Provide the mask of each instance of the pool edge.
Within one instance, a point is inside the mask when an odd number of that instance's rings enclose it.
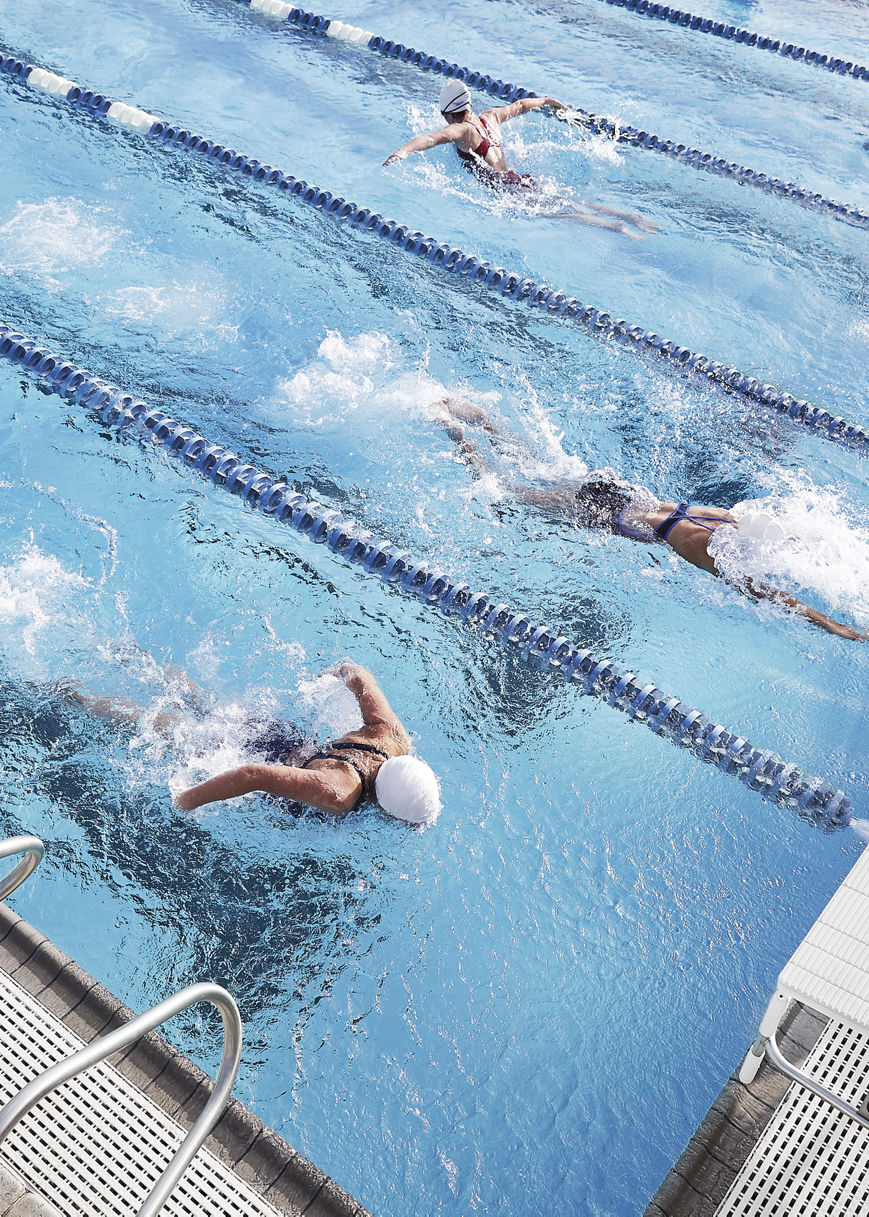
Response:
[[[238,1100],[233,1097],[205,1144],[219,1159],[286,1217],[371,1217],[368,1211],[327,1175],[297,1151]],[[136,1014],[42,934],[7,906],[0,903],[0,966],[86,1043],[134,1018]],[[155,1032],[150,1032],[113,1060],[114,1067],[188,1131],[211,1095],[212,1081],[196,1064]]]

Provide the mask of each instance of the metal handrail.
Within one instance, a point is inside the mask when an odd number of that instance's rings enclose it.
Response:
[[[778,1045],[774,1033],[767,1038],[764,1046],[766,1054],[773,1066],[790,1079],[830,1104],[841,1113],[850,1117],[869,1130],[869,1119],[854,1107],[834,1094],[799,1067],[794,1065],[785,1058]]]
[[[21,885],[38,866],[44,855],[44,846],[41,840],[33,836],[23,835],[10,838],[0,842],[0,859],[24,852],[25,856],[19,864],[0,881],[0,901],[2,901]]]
[[[186,1168],[218,1120],[230,1096],[239,1064],[242,1038],[242,1024],[237,1006],[231,995],[219,985],[208,983],[200,983],[187,987],[126,1024],[50,1067],[31,1081],[0,1110],[0,1143],[31,1108],[57,1086],[127,1046],[183,1010],[202,1001],[210,1001],[220,1011],[224,1028],[224,1050],[213,1092],[203,1110],[139,1211],[139,1217],[155,1217],[166,1201]]]

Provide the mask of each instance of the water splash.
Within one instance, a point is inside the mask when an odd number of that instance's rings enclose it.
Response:
[[[120,226],[103,222],[101,218],[102,209],[88,205],[74,198],[49,198],[40,203],[18,203],[14,214],[0,229],[0,251],[7,273],[35,275],[54,288],[63,286],[59,276],[76,267],[97,265],[129,235]]]
[[[46,671],[45,652],[50,634],[54,650],[57,629],[65,623],[74,628],[74,602],[77,595],[91,586],[86,578],[65,568],[56,556],[44,553],[32,542],[25,545],[21,553],[8,564],[0,566],[0,626],[4,630],[3,647],[8,659],[13,661],[26,678],[41,679]]]
[[[736,584],[748,578],[803,593],[815,593],[837,612],[848,613],[861,623],[869,620],[869,530],[851,521],[835,490],[819,490],[807,482],[794,482],[792,493],[738,504],[732,509],[740,524],[739,529],[721,528],[714,533],[708,549],[721,573]]]
[[[229,321],[230,307],[229,292],[223,279],[209,267],[192,265],[184,282],[177,281],[155,284],[132,285],[118,289],[108,295],[105,304],[106,313],[123,321],[159,329],[175,336],[182,335],[186,341],[196,340],[201,349],[216,348],[238,338],[238,325]]]
[[[278,385],[278,404],[285,409],[290,406],[296,419],[313,426],[327,428],[344,422],[357,411],[374,416],[394,415],[403,417],[410,413],[422,418],[428,404],[444,394],[444,387],[422,368],[407,368],[400,346],[385,334],[377,331],[365,332],[346,339],[340,332],[329,330],[320,344],[316,357],[306,366]]]
[[[304,704],[314,711],[314,731],[318,734],[323,732],[337,737],[362,727],[363,721],[357,700],[340,677],[328,672],[300,682],[298,688]]]

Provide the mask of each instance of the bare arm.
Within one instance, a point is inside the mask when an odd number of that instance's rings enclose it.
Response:
[[[469,138],[471,129],[469,123],[453,123],[439,131],[432,133],[426,133],[415,137],[392,154],[383,163],[384,167],[403,159],[414,153],[428,150],[439,145],[450,143],[458,143]]]
[[[403,726],[370,671],[352,661],[346,660],[328,671],[344,680],[347,687],[356,697],[365,726],[386,726],[402,736],[406,735]]]
[[[177,806],[184,810],[192,810],[206,804],[232,799],[253,792],[261,792],[301,802],[335,815],[344,815],[355,803],[360,783],[357,775],[337,768],[316,770],[260,763],[250,763],[227,771],[179,793],[174,800]]]
[[[502,123],[525,113],[543,108],[550,108],[554,110],[569,109],[564,104],[552,97],[525,97],[506,106],[489,109],[481,114],[481,118],[487,120],[491,118],[498,122]]]
[[[839,622],[814,609],[788,594],[776,589],[767,587],[749,578],[745,582],[745,589],[749,595],[758,600],[764,599],[783,604],[806,618],[813,624],[830,633],[848,640],[861,641],[869,641],[869,634]]]

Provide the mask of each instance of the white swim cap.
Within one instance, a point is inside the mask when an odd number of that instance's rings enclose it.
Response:
[[[463,82],[454,79],[447,82],[442,88],[439,95],[439,108],[442,113],[448,115],[462,112],[471,107],[471,99],[469,91]]]
[[[780,544],[785,538],[785,530],[768,513],[761,511],[749,511],[738,518],[738,529],[739,535],[764,544]]]
[[[412,756],[406,755],[389,759],[381,765],[375,780],[375,791],[378,803],[388,814],[412,824],[430,823],[436,819],[441,809],[441,804],[437,780],[433,771],[424,761]]]

